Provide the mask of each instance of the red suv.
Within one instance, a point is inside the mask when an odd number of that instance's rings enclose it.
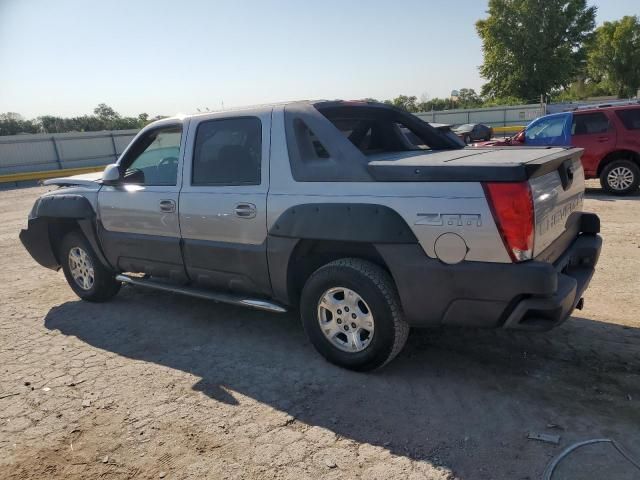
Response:
[[[538,118],[532,122],[521,132],[512,138],[503,141],[482,143],[477,145],[489,145],[502,146],[515,145],[550,146],[570,145],[583,148],[582,162],[586,178],[599,178],[603,188],[613,194],[627,194],[637,190],[640,183],[640,105],[626,105],[578,110],[553,114]]]

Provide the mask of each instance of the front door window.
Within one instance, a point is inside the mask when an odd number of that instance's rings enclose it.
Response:
[[[121,165],[124,170],[124,182],[148,186],[175,186],[177,182],[178,158],[182,132],[182,126],[163,127],[149,131],[142,137],[138,139],[126,156]]]

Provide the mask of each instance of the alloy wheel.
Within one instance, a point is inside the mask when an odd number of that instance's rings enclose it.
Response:
[[[375,322],[371,309],[358,293],[345,287],[335,287],[327,290],[320,298],[317,309],[318,322],[323,333],[332,345],[345,352],[354,353],[364,351],[370,344],[374,336]]]
[[[70,272],[76,284],[83,290],[89,290],[93,287],[95,280],[94,266],[87,252],[80,247],[74,247],[69,250],[68,259]]]

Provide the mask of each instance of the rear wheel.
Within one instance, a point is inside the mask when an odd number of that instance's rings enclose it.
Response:
[[[401,350],[407,339],[409,327],[404,318],[394,283],[389,274],[377,265],[360,259],[346,258],[325,265],[312,274],[305,285],[301,299],[301,311],[304,328],[312,344],[328,361],[345,368],[360,371],[367,371],[381,367],[393,359]]]
[[[602,171],[600,177],[600,181],[602,186],[607,192],[618,195],[625,195],[637,190],[640,183],[640,170],[635,162],[625,159],[616,160],[606,165]]]
[[[115,280],[115,275],[103,266],[86,239],[81,233],[75,231],[67,234],[61,243],[59,258],[67,281],[71,288],[81,299],[94,302],[102,302],[108,300],[118,293],[122,283]]]

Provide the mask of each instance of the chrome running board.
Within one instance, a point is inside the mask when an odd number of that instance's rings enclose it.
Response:
[[[285,307],[270,301],[258,299],[247,298],[243,296],[229,293],[217,292],[195,287],[173,285],[166,283],[143,278],[137,278],[128,276],[123,274],[119,274],[114,278],[118,281],[133,285],[182,294],[205,299],[212,300],[218,302],[242,306],[260,310],[278,313],[284,313],[287,311]]]

